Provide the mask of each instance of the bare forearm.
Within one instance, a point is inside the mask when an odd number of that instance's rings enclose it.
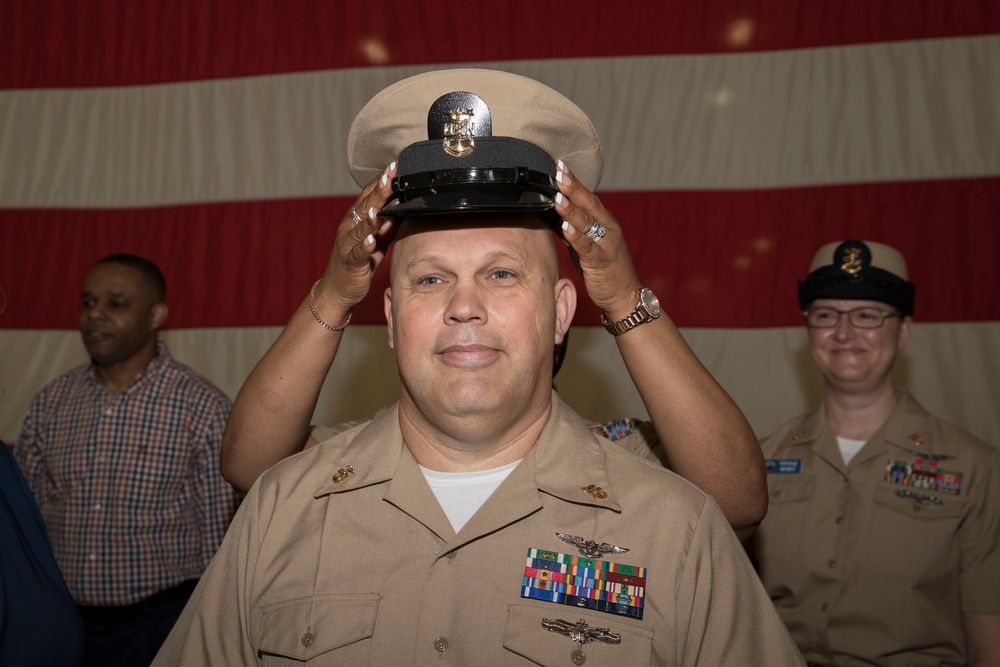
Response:
[[[767,507],[766,475],[760,447],[747,420],[731,398],[699,361],[670,319],[665,314],[648,324],[643,325],[617,338],[620,351],[662,443],[671,469],[714,497],[735,529],[750,529],[762,519]]]
[[[312,415],[325,378],[335,358],[343,333],[326,330],[316,323],[307,306],[302,304],[277,339],[249,376],[235,399],[222,444],[221,465],[223,476],[238,489],[246,492],[261,473],[282,459],[303,449],[308,436]]]

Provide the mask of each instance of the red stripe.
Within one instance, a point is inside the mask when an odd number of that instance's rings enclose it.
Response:
[[[795,281],[805,274],[815,249],[824,243],[849,237],[888,242],[906,254],[917,290],[916,315],[920,321],[1000,321],[1000,229],[993,213],[1000,208],[999,178],[875,184],[772,190],[602,193],[603,203],[621,219],[640,276],[658,295],[677,324],[687,327],[786,327],[798,323]],[[121,210],[0,210],[0,283],[6,294],[6,309],[0,317],[4,328],[75,328],[78,295],[85,275],[95,260],[113,252],[130,251],[150,257],[164,268],[170,286],[171,328],[283,325],[313,281],[322,274],[338,221],[352,200],[340,197]],[[387,279],[382,270],[370,295],[354,314],[354,323],[383,323],[381,294]],[[576,323],[598,326],[599,314],[584,297]]]
[[[533,59],[742,52],[1000,33],[1000,15],[995,0],[821,0],[707,0],[700,2],[635,1],[627,4],[601,1],[508,3],[495,0],[444,1],[432,3],[379,0],[287,3],[270,0],[176,0],[170,3],[111,0],[6,0],[0,4],[0,88],[20,88],[128,85],[381,65],[393,66]],[[750,27],[748,42],[732,41],[740,26]],[[385,61],[372,56],[384,52]]]

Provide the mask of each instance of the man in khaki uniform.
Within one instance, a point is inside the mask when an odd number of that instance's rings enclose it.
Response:
[[[925,411],[910,394],[892,384],[892,367],[911,332],[914,294],[902,255],[884,244],[854,240],[826,245],[818,251],[808,277],[798,287],[808,329],[811,352],[825,379],[825,397],[818,410],[790,421],[763,442],[770,493],[770,508],[755,537],[760,573],[767,591],[808,662],[819,665],[885,665],[889,666],[996,665],[1000,653],[1000,451]]]
[[[697,488],[654,463],[639,459],[601,438],[551,391],[553,349],[569,327],[577,301],[572,281],[560,277],[553,230],[577,251],[589,294],[604,311],[610,328],[631,345],[654,344],[664,325],[654,299],[639,284],[630,263],[603,255],[624,250],[620,227],[590,191],[599,173],[600,149],[588,120],[571,102],[539,83],[502,72],[460,70],[434,72],[399,82],[374,98],[354,121],[348,158],[358,180],[360,163],[385,164],[404,147],[388,201],[379,201],[380,170],[364,192],[384,216],[345,216],[337,234],[344,253],[373,252],[377,231],[397,227],[385,305],[389,342],[397,360],[402,388],[399,403],[371,420],[274,466],[252,486],[222,547],[156,662],[165,665],[308,664],[385,665],[796,665],[802,662],[717,504]],[[313,327],[341,327],[356,301],[345,297],[340,309],[310,307]],[[626,268],[598,285],[602,262]],[[567,154],[578,160],[580,177],[558,160]],[[491,127],[504,127],[510,136],[490,136]]]

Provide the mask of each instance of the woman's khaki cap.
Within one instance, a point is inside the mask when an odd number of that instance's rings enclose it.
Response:
[[[543,210],[551,207],[556,192],[555,163],[561,159],[584,186],[593,191],[599,183],[603,167],[603,154],[597,133],[586,114],[562,94],[533,79],[495,69],[452,69],[427,72],[396,82],[372,98],[355,118],[347,138],[348,166],[355,181],[362,186],[379,176],[390,162],[397,161],[397,175],[393,183],[393,196],[382,214],[396,216],[469,211]]]

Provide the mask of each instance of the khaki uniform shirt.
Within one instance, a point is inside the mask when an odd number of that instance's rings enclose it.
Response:
[[[396,409],[275,466],[261,477],[248,494],[223,545],[154,663],[158,665],[243,665],[247,664],[374,665],[598,665],[801,665],[800,657],[766,596],[743,550],[714,502],[683,479],[593,436],[587,424],[553,395],[553,413],[537,444],[457,535],[402,440]],[[627,592],[643,599],[642,619],[521,596],[530,576],[528,556],[582,558],[577,548],[557,537],[557,532],[629,550],[597,556],[595,569],[640,577]],[[620,644],[597,640],[580,645],[568,636],[542,627],[545,619],[571,627],[581,621],[591,633],[620,636]]]
[[[769,509],[755,536],[760,575],[770,596],[807,660],[840,665],[934,666],[967,664],[962,614],[999,614],[1000,606],[1000,452],[953,425],[931,416],[911,397],[900,390],[900,405],[846,467],[834,435],[827,426],[824,409],[792,420],[761,444],[768,462]]]

